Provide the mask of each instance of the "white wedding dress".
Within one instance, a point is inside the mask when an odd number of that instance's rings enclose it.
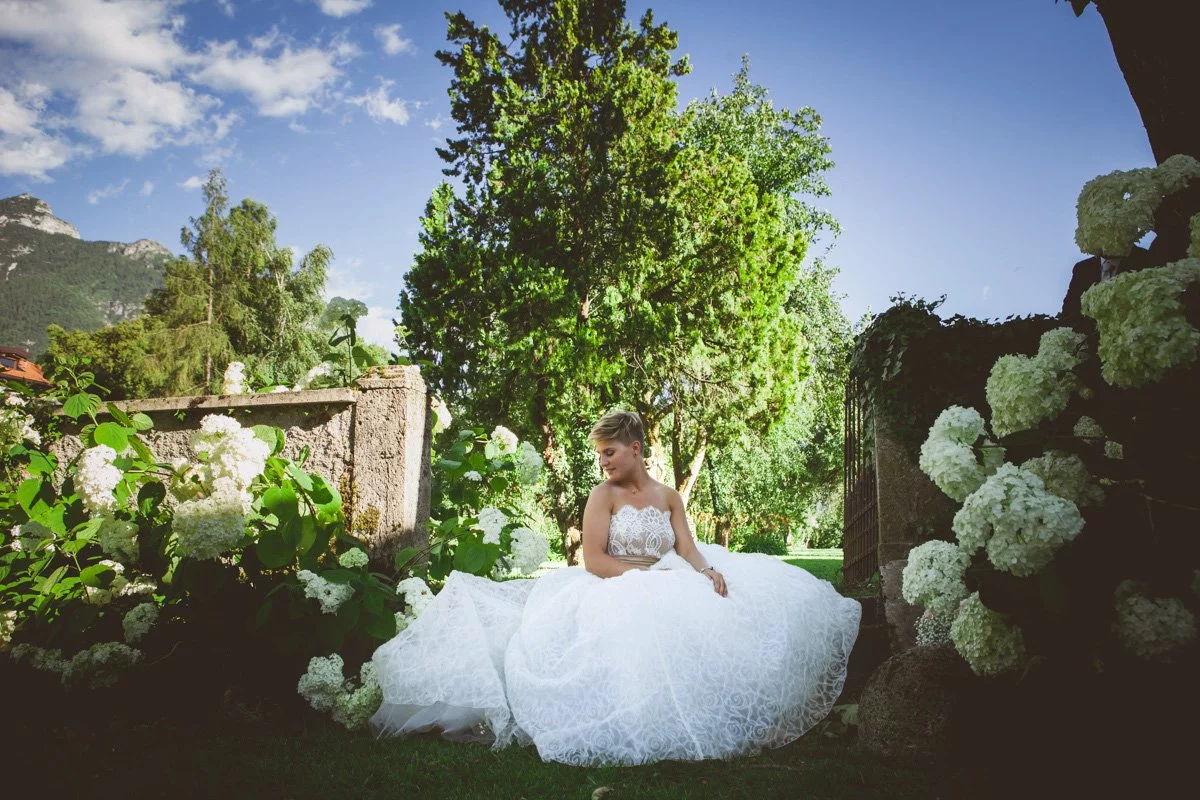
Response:
[[[577,567],[556,569],[539,578],[499,582],[455,571],[423,615],[373,654],[384,701],[370,723],[383,735],[438,730],[448,737],[486,741],[499,748],[514,741],[535,744],[542,759],[573,764],[636,763],[728,757],[788,744],[826,716],[840,693],[862,612],[858,602],[840,596],[828,582],[768,555],[732,553],[719,546],[699,544],[704,557],[727,578],[728,597],[718,596],[708,579],[675,553],[669,510],[624,506],[610,519],[609,555],[647,568],[604,580]]]

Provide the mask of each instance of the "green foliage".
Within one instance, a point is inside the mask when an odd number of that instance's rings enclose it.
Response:
[[[1042,334],[1058,325],[1056,319],[1043,315],[1011,316],[999,323],[973,319],[956,315],[942,321],[935,312],[945,298],[932,301],[902,296],[892,297],[893,307],[876,316],[856,340],[850,363],[850,373],[857,381],[868,415],[867,430],[875,418],[883,419],[914,461],[931,425],[941,411],[953,404],[985,410],[984,385],[993,364],[1001,354],[1035,354]]]
[[[688,70],[686,59],[672,60],[677,35],[647,13],[636,27],[627,22],[621,0],[593,3],[501,3],[512,25],[505,39],[459,14],[449,15],[449,38],[458,49],[437,54],[454,72],[450,96],[460,135],[439,152],[464,187],[460,196],[446,183],[434,191],[422,220],[421,245],[400,303],[412,356],[441,395],[477,419],[501,419],[525,436],[539,438],[549,463],[554,510],[562,528],[576,524],[594,472],[580,431],[603,411],[622,402],[643,414],[656,449],[671,449],[677,484],[690,478],[686,467],[746,428],[765,428],[796,400],[805,371],[803,324],[785,309],[811,237],[830,220],[792,197],[793,193],[823,194],[828,149],[811,111],[775,110],[743,69],[732,93],[676,110],[676,78]]]
[[[54,324],[70,329],[93,331],[125,320],[140,312],[145,298],[163,284],[165,256],[154,254],[144,257],[128,257],[111,243],[82,241],[67,235],[50,233],[15,223],[4,227],[3,252],[12,253],[11,259],[17,266],[7,274],[0,297],[0,343],[23,347],[35,354],[43,353],[49,341],[47,327]],[[6,201],[6,207],[17,198]]]
[[[322,359],[324,335],[318,330],[327,265],[333,254],[320,244],[294,264],[293,252],[275,242],[276,220],[264,204],[248,199],[231,208],[220,171],[214,170],[204,188],[205,211],[181,232],[181,241],[190,254],[167,262],[161,286],[145,300],[146,316],[92,333],[60,327],[53,330],[48,362],[49,368],[71,357],[92,359],[116,398],[217,393],[226,364],[239,359],[262,384],[293,384]]]

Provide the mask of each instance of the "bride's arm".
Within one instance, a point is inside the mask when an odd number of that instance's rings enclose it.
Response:
[[[591,492],[585,508],[583,521],[582,544],[584,566],[589,572],[603,578],[613,577],[638,568],[615,559],[607,553],[608,528],[611,516],[610,500],[603,486],[598,486]]]
[[[707,563],[706,559],[696,546],[694,537],[690,529],[682,499],[677,492],[668,490],[668,503],[671,510],[671,522],[675,537],[675,551],[698,571],[703,573],[713,581],[714,589],[723,596],[727,594],[727,590],[724,577]]]

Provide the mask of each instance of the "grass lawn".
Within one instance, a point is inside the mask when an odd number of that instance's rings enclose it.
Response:
[[[835,588],[840,588],[842,577],[843,551],[839,548],[817,549],[796,551],[780,558],[787,563],[805,569],[820,579],[827,580],[832,583]]]
[[[963,778],[911,765],[889,763],[856,749],[852,738],[828,738],[815,731],[788,746],[762,755],[729,761],[669,762],[637,767],[575,767],[541,762],[533,748],[512,747],[495,753],[483,745],[453,743],[431,738],[378,740],[365,733],[350,733],[310,717],[308,722],[257,719],[214,713],[211,719],[190,725],[113,722],[47,731],[48,737],[25,737],[6,748],[6,763],[28,778],[40,797],[95,796],[262,798],[502,798],[548,798],[668,800],[735,798],[925,798],[957,796]],[[612,791],[595,794],[603,786]]]

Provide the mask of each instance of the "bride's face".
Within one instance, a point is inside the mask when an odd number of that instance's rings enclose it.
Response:
[[[611,480],[622,480],[632,475],[641,461],[641,445],[639,441],[628,445],[618,441],[606,441],[596,443],[595,449],[597,453],[599,465],[605,477]]]

